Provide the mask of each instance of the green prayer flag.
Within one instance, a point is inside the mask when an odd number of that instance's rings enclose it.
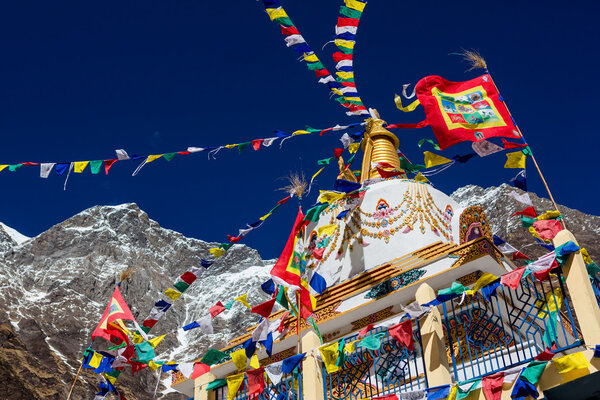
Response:
[[[280,207],[283,205],[281,204],[277,204],[276,206],[271,209],[268,213],[268,214],[272,214],[275,211]]]
[[[175,152],[171,152],[173,153],[167,153],[163,154],[163,159],[164,157],[167,161],[171,161],[174,158],[177,153]]]
[[[208,384],[206,388],[206,390],[211,390],[219,388],[224,386],[227,385],[227,380],[225,379],[216,379]]]
[[[431,139],[423,138],[418,142],[418,146],[421,147],[426,142],[430,143],[433,147],[436,150],[440,150],[440,149],[439,145],[432,140]]]
[[[325,68],[323,64],[319,61],[318,62],[308,63],[306,64],[308,69],[314,71],[314,70],[323,69]]]
[[[142,363],[146,363],[146,364],[156,356],[154,349],[150,343],[148,342],[143,342],[139,344],[135,344],[135,348],[138,355],[138,360]]]
[[[557,339],[557,311],[555,310],[549,313],[545,331],[543,336],[543,340],[547,347],[552,348],[552,343],[555,343]]]
[[[461,400],[467,398],[471,392],[477,388],[482,379],[478,378],[473,381],[469,381],[461,382],[457,388],[457,395],[456,399]],[[467,387],[465,386],[470,383],[471,383],[471,385]],[[461,388],[462,385],[462,390]]]
[[[590,278],[594,278],[600,271],[600,268],[593,262],[591,263],[586,265],[586,268],[590,277]]]
[[[281,18],[277,18],[273,21],[275,21],[281,25],[288,27],[293,26],[293,24],[290,18],[288,17],[279,17]]]
[[[355,158],[357,153],[355,153],[348,159],[347,164],[348,165],[352,164]]]
[[[413,164],[407,161],[404,157],[400,157],[400,167],[407,172],[417,172],[422,169],[426,169],[424,165],[417,164]]]
[[[346,54],[351,54],[353,53],[353,49],[352,49],[345,47],[338,47],[338,50],[343,53]]]
[[[452,284],[450,288],[443,289],[438,291],[438,296],[449,295],[453,294],[456,295],[462,294],[463,292],[467,290],[468,289],[461,284],[457,282],[452,282]]]
[[[345,361],[345,355],[344,351],[345,343],[345,339],[341,339],[338,344],[338,358],[336,362],[336,366],[340,367],[343,366],[343,365]]]
[[[113,377],[118,378],[121,372],[121,370],[114,369],[110,369],[112,370],[105,372],[106,375]]]
[[[151,330],[151,328],[146,326],[143,326],[141,327],[144,332],[147,333]]]
[[[364,105],[362,101],[352,100],[345,100],[344,103],[346,103],[354,105]]]
[[[531,156],[532,154],[532,152],[529,146],[525,147],[522,151],[522,153],[526,156]]]
[[[230,310],[233,305],[235,301],[233,300],[229,302],[224,305],[224,307],[226,310]]]
[[[16,164],[12,165],[9,165],[9,170],[12,172],[16,171],[18,169],[24,165],[22,164]]]
[[[336,101],[340,103],[346,103],[346,101],[345,97],[336,97],[335,100]]]
[[[179,292],[183,293],[190,285],[183,281],[179,281],[175,283],[174,286]]]
[[[351,9],[345,6],[341,6],[340,9],[340,14],[341,14],[349,18],[358,19],[362,16],[362,12],[357,10]]]
[[[237,146],[238,147],[238,151],[240,155],[244,149],[245,148],[252,142],[244,142],[246,143],[242,143]]]
[[[361,342],[358,342],[356,346],[361,347],[363,347],[372,350],[376,350],[380,349],[381,345],[381,339],[385,336],[386,332],[382,332],[372,335],[368,336],[360,341]]]
[[[331,238],[331,236],[329,236],[322,240],[321,242],[317,243],[316,247],[317,249],[321,248],[325,248],[328,244]]]
[[[215,349],[209,349],[208,351],[201,360],[201,363],[203,363],[209,366],[220,363],[221,361],[227,357],[228,357],[228,354],[227,354]]]
[[[92,175],[93,174],[98,174],[102,166],[104,161],[102,160],[93,160],[89,162],[90,166]]]
[[[531,361],[522,373],[521,372],[520,378],[524,379],[533,385],[536,385],[544,370],[546,366],[549,361]]]
[[[526,229],[527,229],[532,226],[535,221],[537,221],[537,219],[531,218],[525,216],[521,216],[522,227]]]
[[[304,222],[305,221],[317,222],[319,218],[321,212],[328,207],[328,204],[320,204],[308,210],[304,218]]]
[[[222,249],[227,251],[228,250],[232,247],[234,243],[222,243],[218,246]]]
[[[305,126],[305,130],[309,132],[310,134],[314,133],[321,132],[321,129],[313,128],[307,125]]]
[[[278,289],[276,299],[277,303],[279,304],[286,309],[289,309],[289,305],[287,299],[285,295],[284,288],[282,285],[278,285]]]
[[[305,320],[312,326],[313,330],[314,329],[318,336],[320,340],[321,346],[323,343],[323,339],[321,335],[315,320],[314,319],[312,315]]]
[[[318,165],[322,166],[329,165],[334,159],[334,157],[330,157],[330,158],[318,160],[317,163]]]
[[[354,78],[338,78],[338,81],[341,82],[353,82],[353,83],[355,82]],[[341,47],[340,50],[342,49]]]
[[[109,351],[118,349],[122,348],[127,347],[127,342],[123,341],[120,345],[110,347],[106,350],[110,350]]]

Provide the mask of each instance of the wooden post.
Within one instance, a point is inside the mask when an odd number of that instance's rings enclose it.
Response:
[[[584,341],[587,345],[596,345],[600,343],[600,309],[596,300],[594,292],[589,279],[585,263],[580,252],[577,252],[568,256],[563,269],[566,284],[575,314],[581,330]],[[564,230],[559,232],[553,240],[555,248],[569,241],[577,242],[571,231]]]
[[[73,383],[68,394],[67,400],[69,400],[73,391],[75,385],[78,379],[78,377],[82,368],[83,364],[83,361],[80,365],[79,369],[78,369]]]
[[[211,382],[216,379],[215,375],[209,372],[195,379],[194,384],[194,400],[214,400],[216,396],[214,390],[208,391],[206,390],[206,386]]]
[[[441,315],[437,307],[434,307],[430,313],[425,315],[421,327],[421,336],[423,345],[422,354],[425,365],[429,387],[436,387],[451,384],[452,381],[447,358]],[[415,298],[419,304],[424,304],[436,298],[435,292],[429,284],[423,283],[416,291]]]
[[[312,350],[317,349],[321,343],[319,338],[315,332],[311,330],[307,330],[301,339],[302,345],[306,352],[306,356],[302,362],[302,370],[303,376],[302,380],[303,398],[306,399],[313,399],[317,400],[324,399],[323,378],[322,372],[320,364],[314,355]]]

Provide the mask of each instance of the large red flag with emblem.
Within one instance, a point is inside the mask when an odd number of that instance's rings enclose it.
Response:
[[[500,96],[490,76],[486,74],[466,82],[455,82],[449,81],[439,76],[428,76],[420,80],[416,86],[416,92],[419,102],[424,108],[427,119],[427,123],[432,129],[439,143],[440,149],[444,149],[460,142],[467,141],[477,142],[492,137],[502,137],[521,138],[521,134],[515,126],[508,110]]]
[[[126,334],[120,329],[111,323],[117,320],[135,320],[129,308],[123,299],[118,286],[117,286],[113,294],[109,303],[106,308],[98,325],[92,334],[92,340],[96,337],[102,337],[112,341],[116,338],[119,338],[129,344],[129,341]]]

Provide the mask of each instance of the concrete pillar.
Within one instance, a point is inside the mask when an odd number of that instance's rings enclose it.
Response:
[[[437,307],[434,307],[430,313],[425,315],[421,323],[420,329],[423,346],[423,355],[428,382],[429,387],[433,387],[451,384],[452,380],[448,363],[442,323],[442,318]],[[415,296],[416,301],[420,304],[428,303],[436,297],[435,291],[428,284],[424,283],[417,289]]]
[[[208,391],[206,390],[206,386],[211,382],[215,380],[216,376],[209,372],[195,379],[194,386],[195,386],[194,395],[194,400],[215,400],[215,394],[214,390]]]
[[[303,374],[302,379],[303,399],[320,400],[324,399],[323,381],[322,370],[319,362],[313,354],[312,349],[318,348],[321,344],[319,339],[315,332],[307,329],[301,339],[301,349],[306,355],[302,363],[302,368]]]
[[[568,257],[563,268],[565,281],[584,341],[587,345],[595,345],[600,343],[600,309],[595,297],[594,292],[589,279],[585,263],[581,254],[577,252]],[[573,234],[569,230],[564,230],[559,232],[553,240],[555,248],[569,241],[577,242]]]

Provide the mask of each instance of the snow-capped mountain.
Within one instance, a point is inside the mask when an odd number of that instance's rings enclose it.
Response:
[[[187,237],[162,227],[134,204],[125,204],[117,206],[95,206],[76,215],[33,238],[27,238],[10,228],[0,224],[0,399],[65,399],[71,385],[81,357],[113,291],[120,272],[127,269],[132,271],[131,279],[121,284],[121,292],[140,323],[146,318],[153,305],[183,272],[200,265],[200,261],[215,244]],[[212,335],[203,335],[198,329],[185,332],[178,328],[202,316],[218,300],[225,302],[247,292],[249,302],[254,305],[267,299],[258,287],[267,279],[272,261],[263,261],[257,251],[242,245],[236,245],[203,274],[170,309],[151,332],[151,337],[169,333],[157,348],[158,360],[193,361],[211,347],[220,348],[258,320],[239,303],[213,320],[216,332]],[[531,235],[521,227],[520,219],[509,215],[527,207],[506,195],[515,188],[504,185],[485,189],[475,186],[466,186],[454,192],[451,196],[462,205],[480,204],[484,206],[494,232],[533,258],[548,251],[535,244]],[[568,227],[595,258],[600,237],[600,218],[561,206]],[[144,369],[131,378],[127,370],[118,380],[117,385],[130,400],[152,398],[157,380],[157,374]],[[97,382],[96,374],[84,369],[72,397],[76,400],[93,398]],[[552,209],[550,201],[530,194],[538,213]],[[170,399],[184,399],[180,394],[170,393],[161,396]],[[167,387],[159,385],[159,395],[167,392]],[[168,383],[168,376],[164,373],[162,383]]]

